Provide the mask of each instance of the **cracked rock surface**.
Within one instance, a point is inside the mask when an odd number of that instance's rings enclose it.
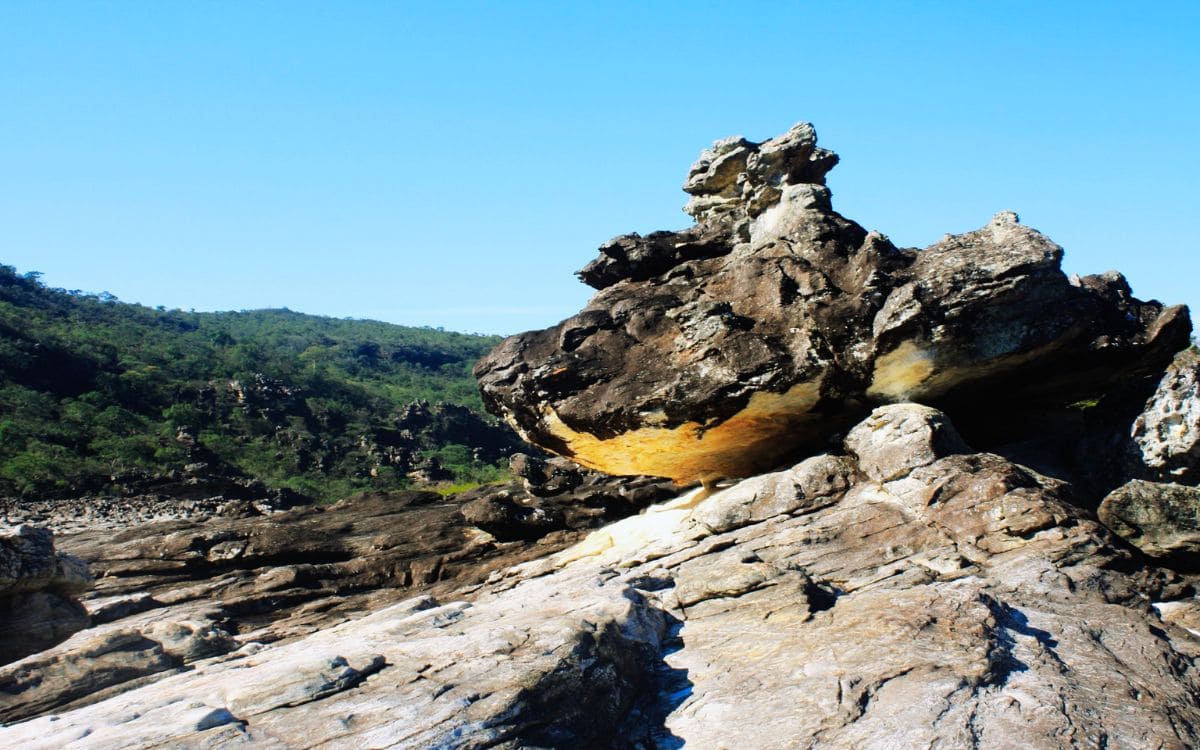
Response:
[[[845,453],[816,455],[786,470],[754,477],[705,497],[697,490],[600,529],[554,555],[497,571],[481,584],[400,602],[303,637],[197,658],[183,671],[100,701],[0,729],[0,745],[29,748],[153,747],[640,748],[1061,748],[1185,748],[1200,745],[1200,627],[1194,579],[1157,566],[1069,501],[1070,487],[992,454],[971,452],[943,414],[923,406],[901,404],[879,408],[850,432]]]
[[[448,498],[429,491],[358,495],[328,507],[307,507],[267,515],[191,517],[140,524],[127,529],[100,528],[59,534],[24,526],[0,538],[0,650],[11,664],[0,663],[0,722],[12,722],[80,706],[187,671],[209,658],[239,658],[268,644],[284,644],[419,594],[440,594],[483,581],[490,572],[563,549],[594,527],[676,494],[670,483],[650,478],[614,478],[583,471],[559,459],[547,462],[522,456],[523,485],[487,486]],[[55,554],[54,542],[77,556]],[[62,527],[76,529],[68,517]]]
[[[1005,210],[977,231],[947,237],[923,250],[899,248],[834,211],[824,177],[838,156],[817,146],[814,128],[804,122],[763,144],[736,137],[716,142],[691,168],[684,187],[695,225],[682,231],[623,235],[606,244],[579,276],[599,291],[582,311],[552,328],[515,335],[494,348],[476,367],[484,402],[529,441],[585,465],[614,474],[650,474],[685,482],[751,476],[825,448],[825,441],[882,403],[913,400],[938,406],[955,419],[1058,408],[1130,385],[1149,391],[1175,352],[1187,346],[1190,325],[1185,308],[1138,301],[1117,272],[1070,280],[1059,268],[1064,250]]]

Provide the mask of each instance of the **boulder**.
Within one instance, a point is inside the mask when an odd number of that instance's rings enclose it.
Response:
[[[923,250],[904,249],[834,212],[824,176],[838,158],[817,146],[813,128],[803,123],[761,144],[738,138],[719,141],[692,166],[685,187],[695,225],[683,231],[621,236],[602,247],[600,256],[579,274],[598,290],[585,309],[555,327],[509,337],[476,365],[484,402],[530,442],[591,468],[614,474],[649,474],[685,482],[752,475],[824,447],[828,439],[883,403],[915,400],[940,406],[953,415],[983,409],[1003,420],[1015,404],[1028,408],[1059,406],[1098,397],[1115,385],[1158,376],[1176,352],[1187,345],[1190,328],[1186,308],[1139,301],[1116,272],[1072,280],[1060,270],[1063,249],[1003,211],[979,230],[945,238]]]
[[[1134,423],[1132,430],[1132,451],[1144,477],[1153,481],[1179,483],[1193,485],[1200,484],[1200,351],[1193,346],[1177,356],[1159,382],[1157,388]]]
[[[1168,562],[1184,569],[1200,571],[1200,488],[1175,484],[1133,480],[1121,486],[1105,497],[1098,510],[1099,519],[1111,529],[1148,555],[1158,558],[1165,558]]]
[[[500,541],[528,540],[537,539],[553,531],[566,528],[566,522],[563,514],[555,509],[548,509],[538,504],[523,504],[515,502],[511,497],[493,494],[472,501],[464,505],[460,511],[466,523],[487,532]]]
[[[91,624],[87,612],[76,597],[92,585],[93,579],[86,565],[81,559],[55,551],[53,534],[49,530],[21,524],[15,528],[0,531],[0,664],[7,663],[52,646]]]
[[[846,450],[857,457],[860,469],[872,480],[884,482],[907,476],[913,469],[930,464],[939,458],[956,453],[970,452],[960,436],[943,414],[930,407],[910,403],[884,406],[874,410],[869,417],[848,433],[845,442]]]

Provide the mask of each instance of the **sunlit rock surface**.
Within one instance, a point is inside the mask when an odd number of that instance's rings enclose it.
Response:
[[[880,403],[914,400],[940,405],[955,416],[977,408],[1004,415],[1014,405],[1055,407],[1101,396],[1113,386],[1159,374],[1175,352],[1187,345],[1190,326],[1185,308],[1139,302],[1116,272],[1070,280],[1060,270],[1063,249],[1004,211],[976,231],[947,237],[923,250],[903,249],[834,212],[824,174],[838,162],[835,154],[817,147],[813,127],[802,123],[783,135],[760,144],[737,138],[720,140],[693,165],[684,187],[696,225],[682,231],[617,237],[579,275],[599,290],[583,311],[552,328],[506,339],[476,366],[484,401],[531,442],[606,473],[664,475],[680,482],[750,476],[811,452]]]
[[[922,406],[903,404],[879,408],[851,432],[849,451],[814,456],[786,470],[752,478],[702,499],[698,490],[606,527],[555,555],[494,573],[484,585],[404,601],[299,639],[273,644],[251,643],[188,663],[189,669],[85,706],[0,728],[0,745],[27,748],[161,747],[486,748],[565,747],[721,748],[1073,747],[1186,748],[1200,744],[1199,612],[1193,580],[1153,565],[1068,501],[1069,488],[994,455],[968,452],[943,414]]]

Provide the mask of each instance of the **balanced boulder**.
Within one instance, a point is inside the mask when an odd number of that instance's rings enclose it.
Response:
[[[475,370],[487,408],[502,416],[528,441],[604,473],[661,475],[683,483],[756,474],[811,451],[882,403],[914,400],[939,406],[958,418],[954,404],[985,403],[999,415],[1011,404],[1056,406],[1098,397],[1117,383],[1156,378],[1188,340],[1191,325],[1185,308],[1138,301],[1119,273],[1069,279],[1060,269],[1063,249],[1007,211],[998,214],[981,230],[947,237],[923,250],[903,249],[834,212],[824,176],[838,157],[817,146],[814,128],[803,123],[762,144],[738,138],[720,140],[693,165],[684,187],[696,225],[678,232],[624,235],[606,243],[579,276],[599,291],[581,312],[552,328],[509,337],[479,362]]]

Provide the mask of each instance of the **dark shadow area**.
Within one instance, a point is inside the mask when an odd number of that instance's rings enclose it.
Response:
[[[647,747],[659,750],[683,748],[683,740],[670,733],[664,726],[666,716],[689,696],[692,688],[684,670],[670,669],[664,658],[683,646],[679,635],[683,622],[650,604],[639,591],[630,587],[624,595],[634,603],[636,612],[620,624],[611,621],[601,628],[580,631],[553,671],[542,676],[537,683],[521,691],[509,706],[483,724],[490,733],[489,742],[524,747],[602,750]]]
[[[843,592],[830,584],[823,582],[809,581],[803,589],[808,601],[811,612],[819,612],[832,609]]]
[[[1059,642],[1047,631],[1031,626],[1026,615],[1019,610],[1005,603],[988,598],[985,602],[996,621],[996,627],[992,633],[995,645],[988,653],[989,673],[985,682],[989,685],[1004,685],[1013,674],[1027,671],[1030,666],[1015,656],[1017,643],[1014,634],[1032,637],[1045,647],[1055,659],[1059,658],[1055,650]]]
[[[931,404],[945,412],[969,446],[974,450],[995,453],[1044,475],[1070,483],[1074,504],[1094,510],[1106,494],[1129,479],[1145,473],[1130,449],[1128,432],[1155,388],[1159,373],[1136,373],[1120,384],[1098,385],[1095,397],[1079,399],[1078,393],[1056,392],[1048,386],[1043,392],[1015,383],[989,390],[976,387],[964,388]],[[1043,373],[1049,384],[1051,375]]]
[[[666,718],[693,694],[693,683],[688,679],[688,670],[672,668],[665,659],[684,647],[682,632],[685,622],[665,612],[666,630],[662,643],[662,649],[653,670],[646,692],[632,709],[619,727],[611,747],[623,750],[640,746],[657,750],[678,750],[686,746],[685,740],[672,732],[666,725]]]

